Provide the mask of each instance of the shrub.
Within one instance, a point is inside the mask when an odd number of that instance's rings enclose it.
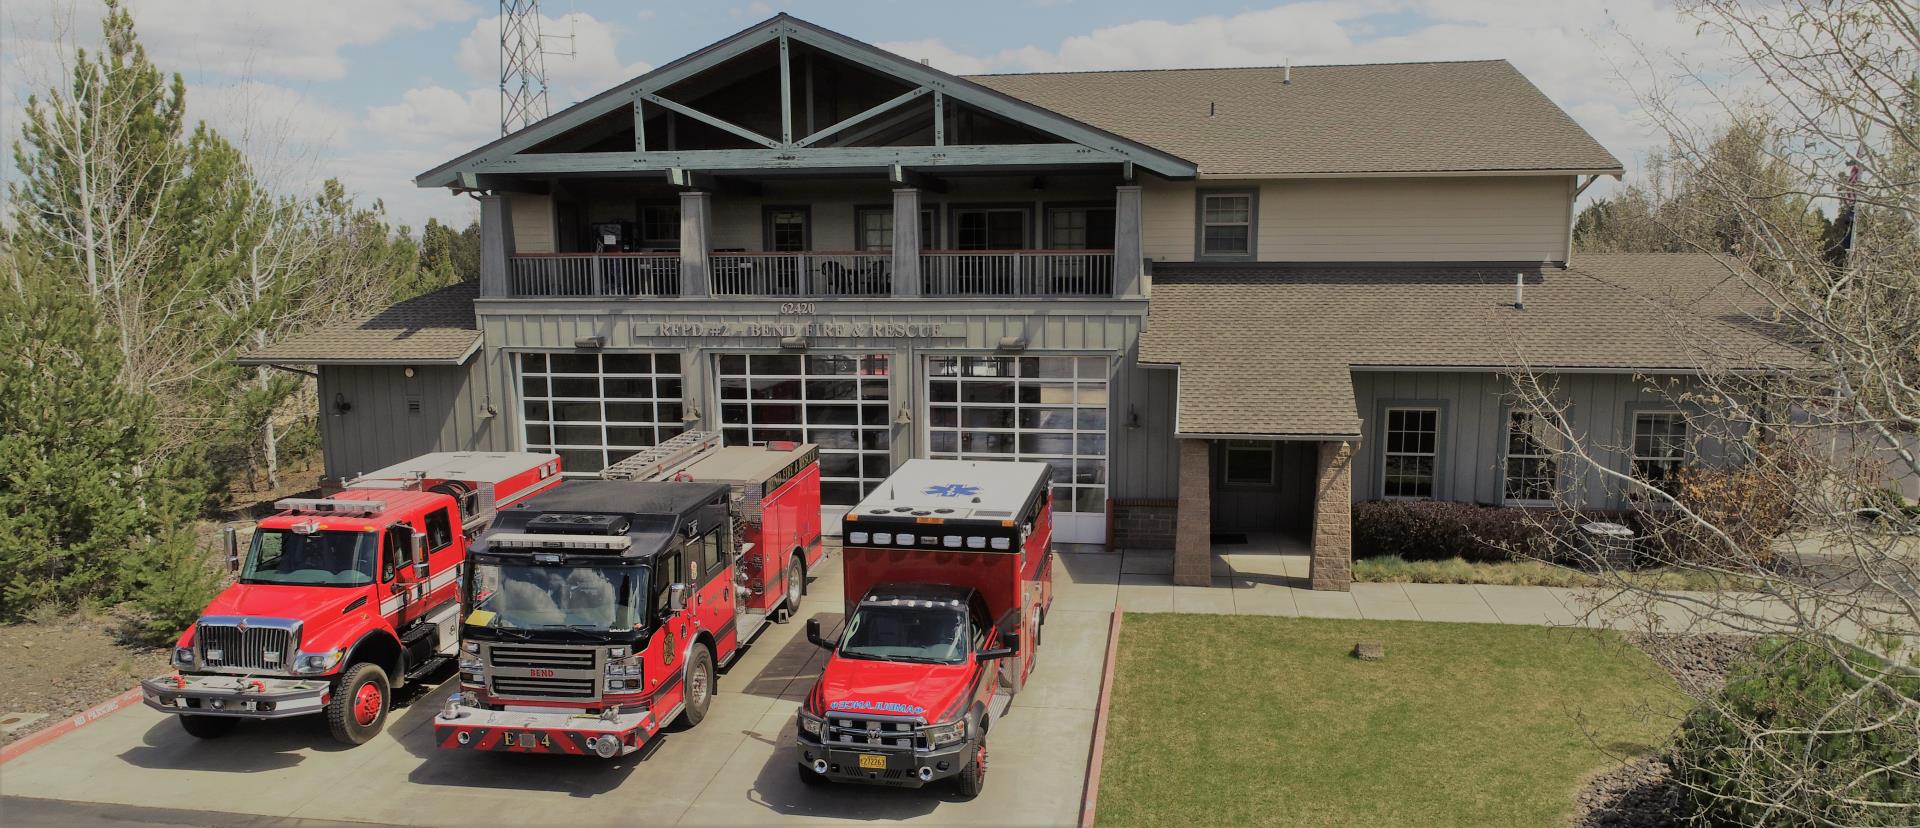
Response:
[[[1402,501],[1380,500],[1354,504],[1352,514],[1352,541],[1355,558],[1397,556],[1409,561],[1434,561],[1458,558],[1473,562],[1495,562],[1522,559],[1544,559],[1552,556],[1553,542],[1544,525],[1552,516],[1511,507],[1487,507],[1443,501]]]
[[[1662,563],[1684,565],[1707,565],[1739,571],[1772,563],[1774,539],[1792,527],[1794,483],[1769,466],[1750,465],[1731,468],[1685,467],[1679,472],[1673,493],[1676,500],[1700,519],[1689,518],[1679,510],[1648,508],[1635,511],[1628,521],[1642,539],[1642,552]],[[1731,547],[1719,532],[1733,542]]]
[[[1769,642],[1757,648],[1754,658],[1736,669],[1716,698],[1695,708],[1684,720],[1671,748],[1671,766],[1706,823],[1727,825],[1911,825],[1917,816],[1913,809],[1887,803],[1920,803],[1920,717],[1912,706],[1920,699],[1920,680],[1905,678],[1874,688],[1843,671],[1841,662],[1827,652],[1799,642]],[[1858,672],[1875,673],[1882,664],[1866,654],[1850,656]]]

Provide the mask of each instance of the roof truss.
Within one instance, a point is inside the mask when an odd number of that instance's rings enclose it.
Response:
[[[462,187],[484,174],[620,172],[871,167],[960,166],[1019,167],[1116,163],[1174,178],[1192,177],[1197,170],[1192,163],[792,17],[784,13],[576,105],[416,177],[416,185]],[[771,42],[779,48],[781,119],[780,136],[765,135],[660,95],[662,90],[742,56]],[[912,86],[905,93],[805,135],[796,135],[792,118],[794,86],[788,56],[795,41]],[[944,105],[948,98],[1059,138],[1062,144],[947,146]],[[758,145],[753,149],[646,151],[645,124],[647,106],[658,106]],[[526,153],[527,149],[626,107],[632,111],[636,147],[632,152],[564,153]],[[930,95],[933,99],[934,141],[933,146],[823,147],[818,144],[836,137],[854,138],[880,125],[897,124],[901,109]]]

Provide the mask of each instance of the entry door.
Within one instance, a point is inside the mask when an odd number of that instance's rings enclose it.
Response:
[[[1059,542],[1104,543],[1107,505],[1108,358],[1099,356],[1053,356],[1009,357],[960,355],[927,358],[928,454],[932,458],[1030,461],[1048,464],[1054,501],[1054,534]]]

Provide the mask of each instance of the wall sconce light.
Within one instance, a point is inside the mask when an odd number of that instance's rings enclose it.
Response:
[[[892,422],[896,425],[910,425],[913,421],[911,411],[909,407],[903,406]]]
[[[483,399],[480,411],[481,417],[485,419],[490,419],[498,416],[498,411],[495,405],[491,401],[490,397]]]
[[[596,335],[577,338],[574,343],[574,348],[582,350],[599,350],[605,347],[606,341],[606,337]]]
[[[808,347],[807,337],[799,335],[781,337],[780,342],[780,347],[784,349],[795,350],[803,350]]]
[[[352,405],[345,399],[343,394],[336,392],[333,400],[332,407],[335,415],[342,415],[352,410]]]
[[[1126,427],[1130,429],[1138,429],[1141,424],[1140,417],[1135,406],[1129,405]]]
[[[701,421],[704,418],[702,413],[695,404],[690,403],[684,407],[682,419],[683,423],[693,423]]]
[[[415,368],[411,366],[408,366],[403,369],[404,376],[409,379],[415,377],[416,373]]]
[[[1001,337],[997,342],[999,350],[1014,351],[1024,351],[1028,345],[1028,340],[1023,336],[1014,335]]]

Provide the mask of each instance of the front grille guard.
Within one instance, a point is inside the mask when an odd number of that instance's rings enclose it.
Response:
[[[822,745],[852,749],[873,748],[931,750],[931,745],[919,729],[924,725],[919,718],[912,717],[885,716],[861,713],[830,712],[826,715],[822,735]]]

